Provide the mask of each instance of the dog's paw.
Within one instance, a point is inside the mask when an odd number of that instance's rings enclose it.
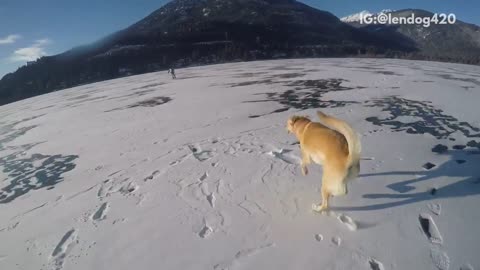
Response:
[[[312,210],[316,212],[321,212],[327,209],[327,207],[323,205],[312,204]]]

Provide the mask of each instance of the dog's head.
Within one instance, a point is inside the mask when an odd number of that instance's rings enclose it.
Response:
[[[286,128],[288,133],[294,133],[295,124],[300,120],[309,120],[308,117],[304,116],[292,116],[287,120],[287,124]]]

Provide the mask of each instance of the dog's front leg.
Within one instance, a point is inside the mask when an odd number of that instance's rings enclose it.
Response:
[[[302,149],[304,148],[301,148],[302,160],[301,166],[302,174],[302,175],[306,176],[308,173],[307,165],[311,163],[310,156]]]

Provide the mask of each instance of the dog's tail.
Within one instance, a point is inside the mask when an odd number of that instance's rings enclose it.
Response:
[[[355,178],[358,174],[360,170],[360,165],[361,143],[359,138],[357,134],[349,124],[344,121],[328,115],[320,111],[317,111],[317,114],[320,119],[320,121],[328,127],[337,131],[342,134],[345,138],[348,144],[349,155],[348,156],[347,164],[349,171],[347,178],[350,179]]]

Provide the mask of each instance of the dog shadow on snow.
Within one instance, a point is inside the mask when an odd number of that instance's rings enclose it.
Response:
[[[441,199],[479,195],[480,193],[480,165],[480,151],[454,150],[450,150],[444,154],[450,155],[450,159],[444,163],[434,167],[430,170],[408,171],[396,171],[366,174],[360,174],[358,180],[362,181],[362,178],[371,177],[378,177],[374,179],[368,181],[378,181],[385,178],[378,178],[380,176],[404,175],[410,179],[387,185],[386,187],[397,193],[375,193],[362,195],[365,198],[374,200],[379,199],[391,199],[391,202],[387,202],[361,206],[354,206],[332,207],[332,210],[355,211],[379,210],[435,199]],[[416,188],[414,184],[429,181],[430,188],[425,191],[414,192]],[[440,177],[450,177],[451,183],[438,187],[434,181]]]

